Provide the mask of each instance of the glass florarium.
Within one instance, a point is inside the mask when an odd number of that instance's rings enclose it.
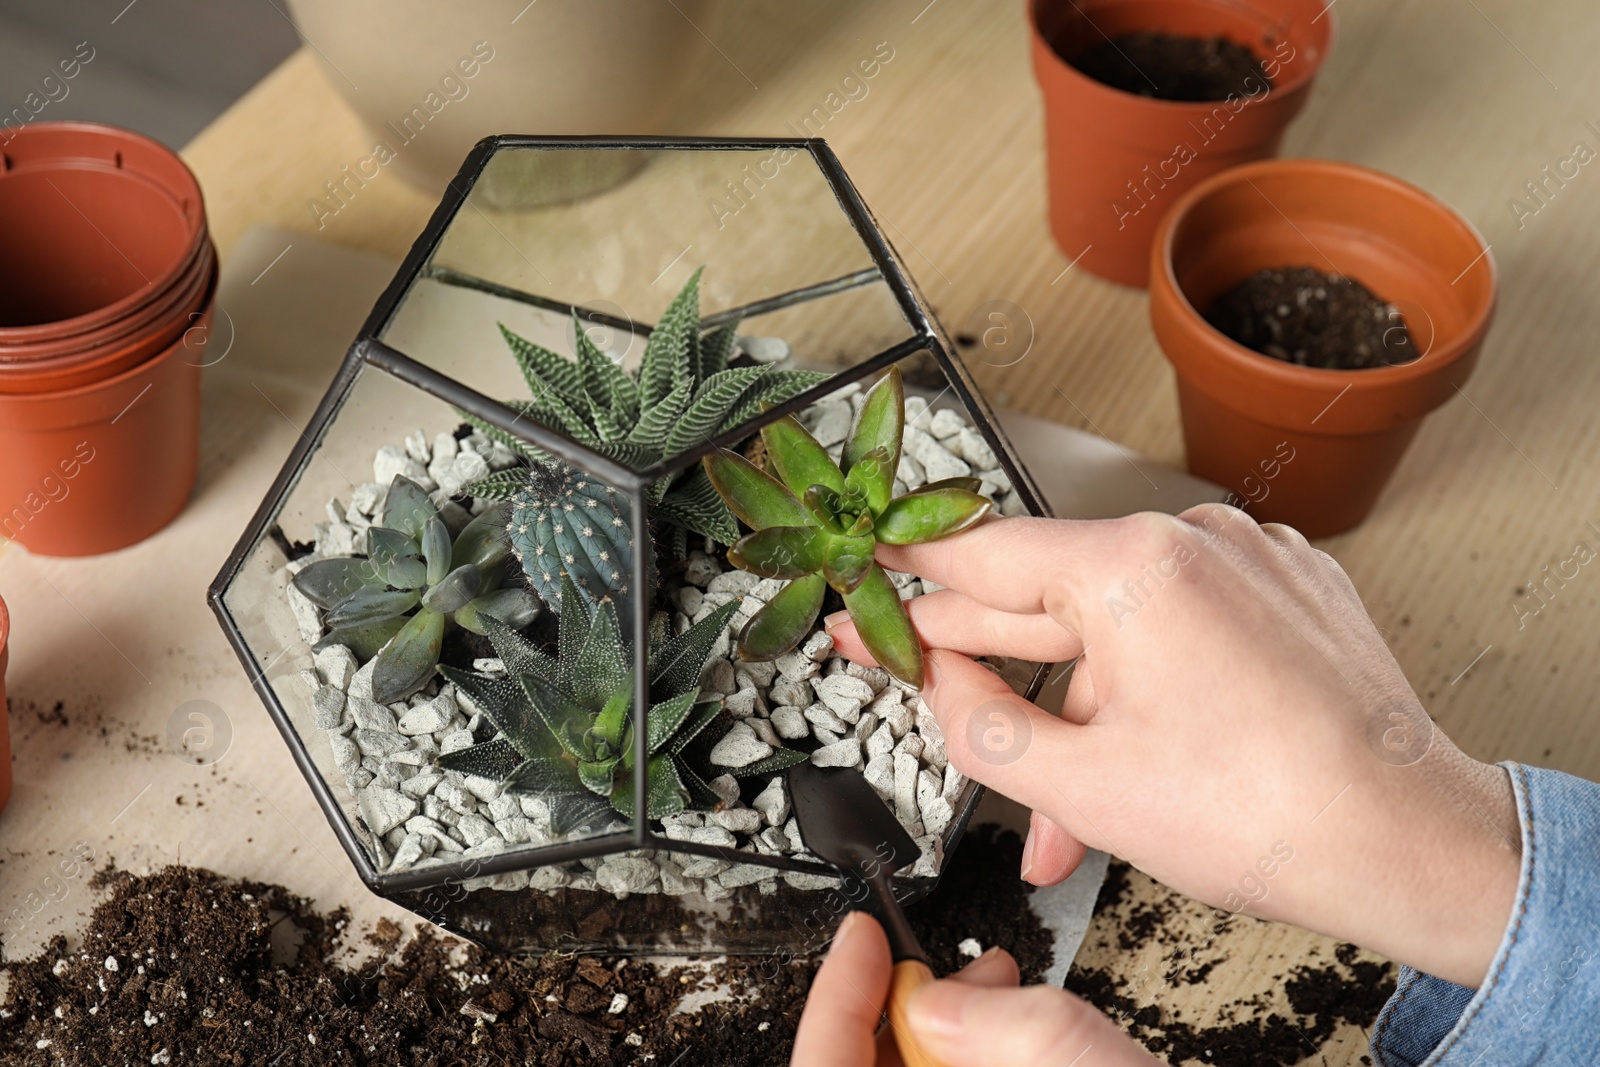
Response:
[[[505,952],[783,952],[816,945],[843,909],[826,901],[839,875],[807,853],[786,793],[785,769],[804,760],[863,773],[919,844],[920,858],[896,876],[906,898],[931,890],[982,792],[949,766],[938,725],[920,699],[921,653],[903,606],[924,584],[873,564],[873,545],[943,537],[989,514],[1043,513],[1039,496],[910,279],[830,150],[821,142],[506,138],[480,143],[357,338],[308,428],[211,590],[211,604],[343,846],[368,887],[451,930]],[[883,667],[851,665],[834,651],[822,618],[848,609]],[[1017,662],[993,665],[1022,693],[1037,691],[1044,669]],[[619,153],[633,177],[614,185]]]

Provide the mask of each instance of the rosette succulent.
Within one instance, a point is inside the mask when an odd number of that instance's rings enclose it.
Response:
[[[404,476],[396,476],[388,489],[381,517],[367,532],[368,556],[332,558],[312,562],[293,577],[294,587],[325,612],[324,620],[330,632],[316,647],[345,644],[362,660],[376,659],[372,677],[373,699],[386,705],[421,689],[434,674],[447,626],[454,624],[484,635],[492,618],[514,628],[526,626],[538,613],[538,599],[525,589],[505,586],[511,549],[504,536],[506,504],[495,504],[468,522],[454,535],[425,490]]]
[[[978,478],[947,478],[898,497],[892,496],[904,429],[904,389],[896,366],[869,391],[838,462],[793,416],[769,424],[761,430],[767,461],[777,474],[776,479],[738,454],[723,449],[703,460],[708,477],[736,515],[755,531],[734,543],[728,561],[761,577],[792,579],[742,628],[737,646],[745,659],[771,659],[792,649],[813,629],[829,585],[841,595],[868,651],[896,678],[919,689],[923,680],[923,651],[895,585],[873,558],[877,544],[918,544],[951,535],[978,522],[993,503],[978,493]]]
[[[737,338],[737,323],[728,323],[706,333],[699,328],[699,271],[695,272],[648,336],[637,372],[632,375],[594,344],[575,312],[572,320],[577,359],[566,358],[500,327],[534,399],[508,402],[510,408],[620,463],[638,470],[684,452],[751,419],[767,405],[785,401],[825,378],[824,374],[761,365],[730,367]],[[546,453],[518,437],[463,413],[474,425],[526,458],[530,467],[500,472],[463,489],[474,496],[510,500],[514,505],[509,527],[514,545],[524,538],[522,559],[535,587],[558,611],[559,574],[533,562],[537,545],[516,514],[549,513],[553,504],[551,483],[537,469],[554,461]],[[733,517],[698,465],[656,479],[646,494],[652,520],[669,526],[680,554],[690,531],[729,545],[739,534]],[[583,559],[577,577],[603,576],[613,571],[597,554],[617,548],[610,538],[583,544],[558,539],[561,555]],[[593,599],[619,589],[578,586]],[[600,503],[614,509],[620,497]],[[622,581],[627,567],[619,569],[615,581]]]
[[[634,687],[630,644],[622,636],[614,603],[606,598],[591,606],[574,589],[568,577],[562,599],[570,607],[560,615],[557,656],[552,658],[491,618],[486,629],[508,673],[488,677],[443,666],[441,670],[496,726],[502,736],[438,758],[443,768],[503,781],[507,792],[539,794],[551,804],[552,830],[563,834],[612,811],[631,818],[635,811]],[[648,658],[646,817],[656,819],[690,808],[712,809],[721,801],[706,780],[726,773],[741,777],[779,771],[808,757],[798,751],[780,750],[760,761],[735,769],[710,763],[707,730],[722,713],[722,697],[700,693],[699,678],[710,653],[739,606],[733,600],[675,637],[666,637],[666,615],[657,615]]]

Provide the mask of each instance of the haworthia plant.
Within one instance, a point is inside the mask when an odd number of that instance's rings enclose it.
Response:
[[[703,460],[707,475],[737,516],[754,530],[729,549],[729,562],[763,577],[792,579],[743,627],[738,650],[747,659],[771,659],[792,649],[813,629],[829,585],[841,594],[868,652],[896,678],[919,689],[924,681],[922,648],[894,584],[874,558],[877,544],[920,544],[965,530],[989,512],[993,502],[978,494],[977,478],[952,478],[930,484],[895,499],[892,495],[904,430],[904,390],[897,366],[869,391],[838,463],[793,416],[771,423],[761,430],[768,460],[777,473],[776,479],[737,454],[723,449]]]
[[[701,272],[697,270],[666,310],[647,340],[637,373],[631,374],[593,343],[574,312],[575,359],[566,358],[501,327],[502,333],[532,394],[532,400],[509,402],[509,407],[533,421],[562,432],[600,454],[637,469],[685,452],[750,420],[766,406],[787,400],[827,377],[823,374],[768,366],[729,367],[737,336],[736,322],[703,332],[699,325],[699,285]],[[652,520],[729,545],[738,537],[737,523],[698,465],[656,480],[646,494]],[[551,501],[545,488],[533,483],[538,474],[514,469],[464,488],[475,496],[512,500],[524,513],[548,510]],[[527,459],[530,469],[552,462],[552,457],[519,438],[468,415],[469,422]],[[606,572],[605,561],[592,556],[579,567],[579,575]],[[530,568],[530,575],[549,603],[548,584]],[[615,546],[603,540],[584,549],[610,552]],[[564,555],[581,556],[580,546],[570,545]],[[681,546],[685,535],[680,531],[674,539]]]
[[[509,674],[494,678],[444,667],[443,672],[498,728],[502,736],[438,758],[443,768],[503,781],[508,792],[540,795],[551,804],[552,830],[564,834],[612,811],[632,818],[636,808],[632,657],[611,600],[588,605],[566,577],[556,658],[543,653],[506,627],[490,623],[488,633]],[[654,820],[690,808],[711,809],[721,800],[706,780],[726,773],[741,777],[776,772],[807,758],[804,753],[783,749],[756,763],[736,769],[708,763],[703,735],[722,713],[721,697],[701,694],[698,681],[710,653],[739,605],[731,601],[676,637],[652,639],[647,659],[649,704],[646,721],[646,817]]]
[[[505,586],[510,550],[503,534],[507,504],[494,505],[467,523],[454,538],[426,490],[403,476],[396,476],[388,489],[381,518],[367,530],[368,556],[321,559],[300,570],[292,579],[297,589],[325,612],[325,621],[331,632],[316,647],[345,644],[363,660],[376,658],[372,679],[373,698],[383,704],[399,700],[422,688],[433,675],[447,628],[452,623],[483,635],[493,619],[512,627],[526,626],[538,613],[538,600],[525,589]]]

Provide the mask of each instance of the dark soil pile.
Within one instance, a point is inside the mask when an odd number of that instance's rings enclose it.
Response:
[[[1348,370],[1387,366],[1413,361],[1419,353],[1401,313],[1356,280],[1304,266],[1260,270],[1217,298],[1204,313],[1208,323],[1231,339],[1266,356],[1302,366]]]
[[[1248,47],[1221,37],[1196,38],[1151,31],[1142,31],[1105,40],[1071,56],[1063,56],[1070,65],[1099,82],[1128,93],[1169,101],[1192,102],[1223,101],[1231,95],[1257,96],[1271,83],[1260,61]]]
[[[1281,980],[1290,1010],[1284,1013],[1265,993],[1224,1007],[1213,1025],[1199,1025],[1179,1019],[1151,1001],[1151,990],[1138,988],[1137,980],[1105,969],[1073,967],[1065,986],[1104,1012],[1146,1047],[1174,1065],[1198,1063],[1214,1067],[1289,1067],[1311,1059],[1343,1024],[1368,1027],[1396,986],[1393,964],[1359,958],[1355,945],[1339,945],[1332,963],[1317,961],[1295,965]],[[1116,911],[1116,945],[1126,952],[1185,928],[1173,901],[1131,900],[1129,866],[1114,860],[1097,902],[1097,913]],[[1162,979],[1171,984],[1191,984],[1203,981],[1227,956],[1210,950],[1231,919],[1220,914],[1202,946],[1168,952]]]
[[[401,928],[384,920],[368,939],[383,950],[372,964],[350,968],[337,962],[346,914],[324,914],[280,887],[231,881],[201,869],[169,867],[149,877],[110,875],[111,896],[96,909],[80,949],[57,937],[38,957],[8,966],[12,985],[0,1019],[0,1062],[26,1067],[51,1065],[214,1064],[265,1067],[316,1065],[637,1064],[647,1057],[674,1066],[785,1063],[816,963],[742,957],[710,968],[664,967],[621,959],[551,958],[528,962],[501,958],[422,928],[403,947]],[[1015,878],[1022,847],[1015,835],[981,827],[967,837],[937,893],[912,909],[913,923],[941,974],[963,963],[956,946],[967,937],[1009,948],[1027,976],[1037,978],[1050,965],[1050,937],[1024,905],[1029,889]],[[733,997],[690,1014],[674,1012],[685,994],[719,985],[732,989]]]

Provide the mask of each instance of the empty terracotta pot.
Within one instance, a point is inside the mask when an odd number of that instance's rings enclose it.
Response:
[[[5,680],[9,659],[9,615],[4,600],[0,598],[0,814],[3,812],[11,794],[13,781],[8,719],[8,701]]]
[[[1176,372],[1189,470],[1224,486],[1258,519],[1292,525],[1311,538],[1347,530],[1366,518],[1427,413],[1453,397],[1470,375],[1492,318],[1498,288],[1494,261],[1475,228],[1447,205],[1417,187],[1368,168],[1321,160],[1268,160],[1221,173],[1183,195],[1160,224],[1151,258],[1151,315],[1157,339]],[[1201,317],[1216,297],[1260,269],[1304,265],[1353,278],[1400,310],[1421,357],[1405,364],[1361,370],[1330,370],[1298,366],[1259,354],[1230,340]]]
[[[1151,246],[1158,221],[1183,192],[1223,169],[1277,154],[1285,128],[1303,107],[1333,40],[1333,17],[1321,0],[1030,0],[1033,66],[1044,100],[1051,232],[1064,255],[1097,275],[1124,285],[1147,285]],[[1271,82],[1251,76],[1238,92],[1218,102],[1177,102],[1138,95],[1105,85],[1072,67],[1066,59],[1105,41],[1144,30],[1205,39],[1221,37],[1252,49]]]
[[[92,555],[126,547],[159,530],[183,509],[197,472],[200,374],[217,280],[217,259],[206,230],[202,198],[193,174],[171,150],[132,132],[90,123],[40,123],[21,128],[7,144],[0,174],[0,232],[5,234],[5,257],[0,260],[0,510],[0,534],[41,555]]]

